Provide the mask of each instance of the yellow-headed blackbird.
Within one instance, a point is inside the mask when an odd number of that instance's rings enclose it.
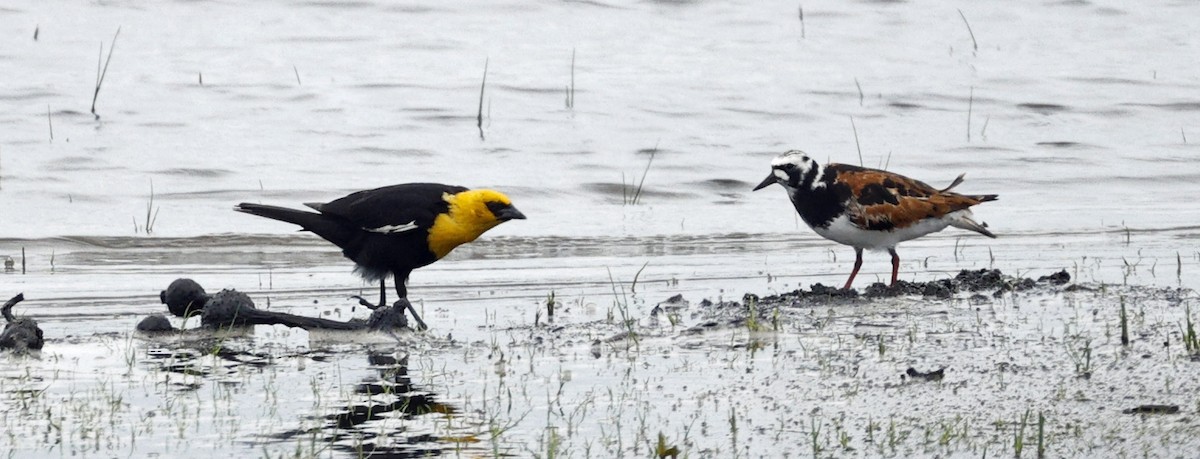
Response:
[[[393,273],[396,292],[400,297],[396,307],[408,307],[421,329],[426,327],[407,300],[406,282],[412,270],[428,265],[444,257],[459,245],[473,241],[486,231],[508,220],[526,218],[503,193],[487,189],[468,189],[463,187],[431,183],[410,183],[356,192],[328,203],[304,203],[317,213],[259,204],[243,203],[236,206],[234,210],[299,225],[342,248],[344,256],[356,262],[355,272],[366,279],[380,281],[380,306],[386,306],[385,278]]]

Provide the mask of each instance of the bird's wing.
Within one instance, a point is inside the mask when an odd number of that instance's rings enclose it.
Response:
[[[862,228],[872,230],[889,230],[906,227],[928,218],[940,218],[952,212],[964,209],[981,202],[976,198],[936,189],[921,181],[886,171],[838,164],[827,167],[838,174],[833,179],[836,187],[843,190],[848,215],[852,223]]]
[[[447,212],[449,207],[445,197],[446,193],[451,195],[467,190],[462,187],[430,183],[411,183],[391,186],[357,192],[325,204],[308,204],[323,214],[342,218],[368,231],[386,234],[400,233],[418,229],[427,229],[432,226],[437,215]]]

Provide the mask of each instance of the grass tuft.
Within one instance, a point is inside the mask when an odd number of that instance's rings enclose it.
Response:
[[[107,73],[108,66],[111,61],[112,53],[115,48],[115,43],[121,29],[119,26],[110,45],[107,59],[103,59],[103,68],[101,68],[101,59],[98,57],[97,70],[97,76],[91,108],[91,112],[97,121],[100,117],[96,112],[96,104],[101,87]],[[102,57],[104,53],[104,46],[102,41],[100,47],[100,56]]]
[[[147,203],[145,220],[143,224],[139,225],[136,218],[133,218],[134,233],[143,232],[148,235],[152,233],[154,225],[156,222],[159,209],[153,205],[155,196],[152,178],[150,181],[150,191],[149,198]]]
[[[1028,423],[1031,410],[1027,409],[1021,418],[1020,423],[1016,431],[1014,432],[1013,447],[1015,457],[1020,458],[1022,454],[1024,446],[1024,441],[1025,429]]]
[[[1045,448],[1044,433],[1045,419],[1043,413],[1039,410],[1037,429],[1037,458],[1041,459],[1045,457]]]
[[[666,439],[665,435],[660,431],[657,436],[657,441],[655,449],[655,453],[658,459],[664,459],[669,457],[673,459],[677,459],[680,453],[679,447],[673,446],[669,446]]]
[[[1185,322],[1183,331],[1183,339],[1186,350],[1191,354],[1195,354],[1200,353],[1200,337],[1198,337],[1193,323],[1191,319],[1190,309],[1190,305],[1185,307]]]

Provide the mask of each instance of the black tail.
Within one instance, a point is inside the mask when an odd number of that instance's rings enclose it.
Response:
[[[310,231],[342,248],[347,250],[361,230],[339,218],[313,212],[299,210],[276,206],[248,203],[241,203],[234,207],[234,210],[254,215],[295,224],[301,226],[303,230]]]
[[[233,210],[276,220],[287,222],[299,225],[306,229],[319,223],[324,218],[321,214],[276,206],[248,203],[239,203]]]

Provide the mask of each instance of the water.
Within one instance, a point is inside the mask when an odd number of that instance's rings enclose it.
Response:
[[[470,343],[498,340],[524,350],[531,337],[511,338],[488,327],[528,327],[548,291],[579,305],[567,321],[589,336],[559,344],[566,355],[586,354],[589,342],[621,331],[600,325],[638,278],[632,310],[642,318],[656,302],[680,292],[693,301],[783,291],[816,282],[836,285],[848,272],[852,250],[820,239],[798,221],[785,197],[775,189],[752,193],[776,153],[799,147],[820,160],[884,167],[941,186],[966,171],[962,192],[1000,194],[975,212],[1002,238],[992,241],[952,230],[901,246],[902,279],[928,280],[983,266],[1039,275],[1065,268],[1082,281],[1196,288],[1199,209],[1189,197],[1200,193],[1200,81],[1195,74],[1195,4],[1169,1],[1131,7],[1094,2],[952,3],[918,5],[902,2],[659,2],[498,2],[462,5],[322,2],[11,3],[0,12],[0,257],[26,258],[28,274],[0,276],[4,296],[24,291],[29,300],[17,309],[42,321],[51,356],[32,371],[82,359],[101,374],[140,382],[163,375],[150,353],[160,345],[125,337],[139,318],[158,309],[156,292],[176,277],[192,276],[209,288],[235,287],[278,309],[345,319],[355,314],[346,295],[375,291],[355,278],[336,250],[284,224],[231,212],[242,201],[287,205],[330,200],[359,189],[404,182],[432,181],[503,190],[530,219],[502,225],[444,261],[417,272],[410,287],[437,333]],[[276,346],[283,361],[327,346],[272,329],[243,342],[245,350]],[[422,344],[469,375],[495,364],[484,345],[460,356],[440,342]],[[356,378],[373,373],[359,349],[340,343],[326,361]],[[467,392],[496,383],[433,371],[440,363],[413,363],[414,373]],[[545,426],[521,423],[501,449],[520,456]],[[583,361],[572,368],[598,373],[573,379],[585,391],[605,387],[608,368]],[[98,52],[106,56],[120,28],[96,106],[97,118],[90,113]],[[304,371],[273,367],[266,373],[302,386],[325,368],[315,363]],[[316,414],[290,404],[256,422],[286,424]],[[859,285],[887,276],[887,257],[869,253]],[[49,394],[70,394],[65,385],[100,393],[90,376],[59,378]],[[259,448],[248,427],[212,454]],[[697,357],[669,342],[646,347],[689,361]],[[92,359],[97,342],[133,359]],[[132,403],[147,410],[171,398],[150,394]],[[484,420],[469,417],[460,428],[482,437]],[[199,378],[202,396],[219,393],[217,379]],[[324,381],[321,390],[347,396],[351,386]],[[475,125],[486,61],[482,133]],[[574,55],[574,108],[565,104]],[[696,446],[692,451],[729,450],[720,442]],[[637,184],[644,184],[638,205],[626,203]],[[203,439],[222,431],[217,424],[205,424]],[[685,426],[671,424],[670,439],[677,442]],[[275,383],[254,381],[249,395]],[[45,450],[21,444],[22,455]]]

